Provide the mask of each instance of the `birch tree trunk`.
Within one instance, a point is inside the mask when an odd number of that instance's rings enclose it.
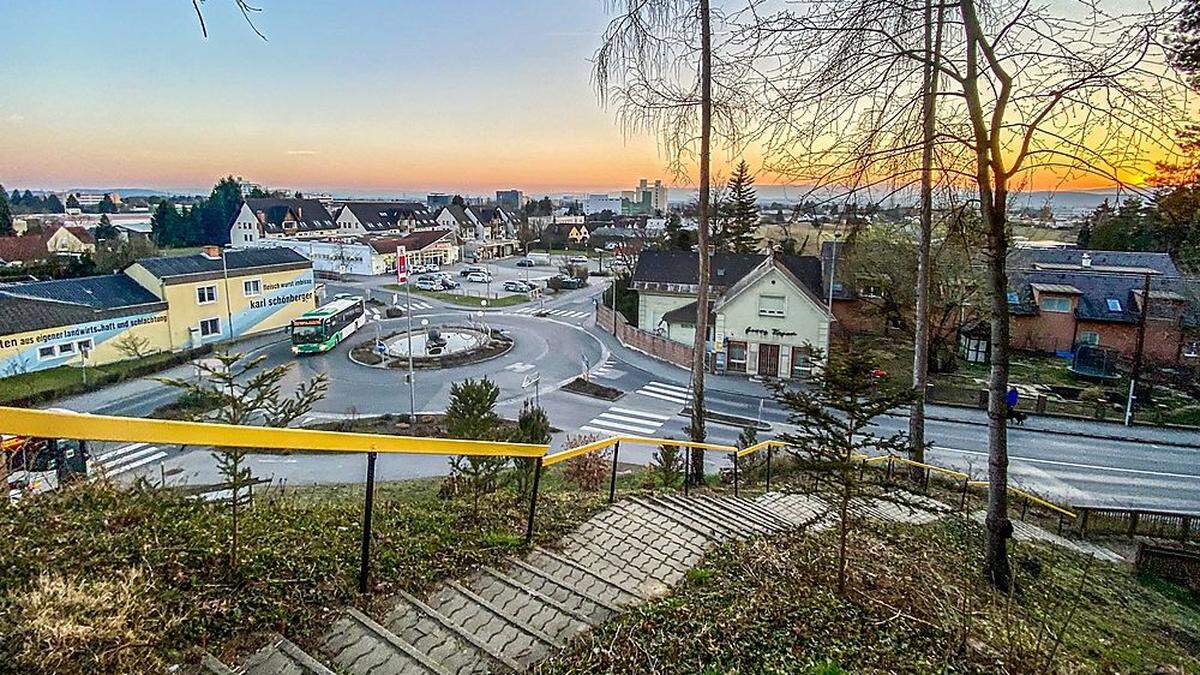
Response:
[[[702,442],[706,439],[704,395],[709,292],[709,231],[712,91],[711,86],[711,33],[709,0],[700,0],[701,44],[700,79],[701,89],[700,114],[700,135],[698,220],[697,311],[693,349],[692,376],[693,395],[691,424],[689,432],[692,441]],[[691,453],[691,474],[694,479],[703,479],[703,450],[693,449]]]

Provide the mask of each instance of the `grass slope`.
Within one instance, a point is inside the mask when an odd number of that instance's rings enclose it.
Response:
[[[441,577],[465,574],[472,566],[497,562],[523,548],[526,503],[505,489],[485,498],[477,519],[465,500],[439,498],[440,479],[379,485],[374,510],[374,595],[364,600],[356,592],[363,495],[362,485],[256,492],[254,507],[243,509],[241,562],[236,574],[227,569],[228,506],[188,500],[172,491],[146,489],[122,490],[98,482],[28,499],[18,507],[0,509],[0,627],[0,673],[160,672],[188,648],[207,645],[216,652],[260,646],[258,633],[274,629],[299,638],[318,635],[340,608],[353,603],[383,602],[391,588],[418,591]],[[539,503],[537,540],[545,544],[600,508],[601,496],[555,491],[557,481],[548,481]]]
[[[1116,566],[1093,562],[1084,580],[1085,562],[1078,556],[1048,547],[1018,544],[1014,557],[1020,589],[1010,598],[992,592],[979,575],[982,530],[972,523],[949,521],[927,526],[861,525],[851,538],[850,580],[845,598],[835,594],[836,531],[731,544],[715,550],[675,594],[643,606],[581,638],[572,648],[538,668],[543,673],[624,672],[782,673],[893,672],[1151,672],[1163,665],[1180,668],[1164,672],[1200,672],[1200,603],[1171,585],[1143,583]]]

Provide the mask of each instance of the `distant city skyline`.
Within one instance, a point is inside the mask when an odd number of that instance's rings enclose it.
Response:
[[[210,38],[204,40],[189,3],[148,0],[112,0],[99,11],[80,11],[81,4],[12,0],[0,25],[0,71],[5,74],[6,95],[0,102],[1,182],[7,187],[56,189],[128,185],[163,190],[205,191],[222,175],[241,175],[265,185],[349,195],[419,194],[428,191],[484,194],[514,186],[531,195],[628,190],[641,178],[661,178],[677,192],[689,189],[670,176],[654,136],[625,134],[610,110],[600,105],[591,80],[590,61],[608,19],[602,1],[558,3],[547,0],[501,3],[479,0],[421,5],[350,0],[337,3],[287,3],[265,0],[256,21],[269,40],[264,42],[249,29],[231,1],[204,4]],[[715,174],[727,177],[737,157],[717,151]],[[1099,181],[1071,181],[1062,188],[1098,187]],[[1049,177],[1031,184],[1035,189],[1058,185]],[[759,185],[784,183],[760,172]],[[762,161],[751,152],[746,158],[757,172]]]

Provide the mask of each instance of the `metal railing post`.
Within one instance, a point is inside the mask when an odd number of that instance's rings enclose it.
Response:
[[[861,483],[863,479],[865,471],[866,465],[866,461],[867,460],[863,459],[860,464],[858,476],[858,481]]]
[[[1029,503],[1029,500],[1027,496],[1023,501],[1021,513],[1021,520],[1023,523],[1026,519],[1026,515]]]
[[[774,446],[768,445],[767,449],[766,470],[766,491],[770,492],[771,486],[772,462],[773,448]]]
[[[543,462],[543,457],[536,457],[534,478],[532,487],[529,511],[525,541],[526,545],[531,544],[534,530],[534,523],[536,512],[537,501]]]
[[[965,507],[968,489],[969,482],[969,478],[964,477],[960,496],[959,509],[960,512],[965,510]]]
[[[359,592],[365,594],[368,590],[371,540],[372,536],[372,520],[377,453],[369,452],[367,458],[366,484],[361,547],[361,554],[359,580]]]
[[[889,455],[887,467],[886,479],[889,484],[892,481],[894,469],[894,459]]]
[[[734,492],[735,498],[739,496],[739,455],[735,452],[733,455],[733,472]]]
[[[615,496],[615,487],[617,472],[619,448],[620,448],[620,443],[618,440],[613,447],[613,456],[610,480],[609,496],[608,500],[610,504],[614,502]]]

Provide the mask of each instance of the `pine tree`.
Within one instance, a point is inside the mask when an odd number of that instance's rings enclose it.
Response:
[[[73,193],[67,196],[66,207],[72,209],[82,209],[81,205],[77,198]]]
[[[49,213],[65,213],[65,208],[62,202],[58,196],[51,193],[45,200],[46,208]]]
[[[100,218],[99,223],[94,230],[93,234],[96,239],[103,241],[116,239],[119,235],[117,228],[113,226],[107,214],[102,214]]]
[[[10,207],[7,195],[2,185],[0,185],[0,236],[10,236],[14,234],[13,221]]]
[[[746,162],[742,159],[737,166],[727,185],[727,193],[723,201],[722,216],[725,226],[719,237],[718,247],[737,253],[754,253],[759,247],[755,236],[759,221],[759,212],[756,193],[753,187],[754,179]]]

